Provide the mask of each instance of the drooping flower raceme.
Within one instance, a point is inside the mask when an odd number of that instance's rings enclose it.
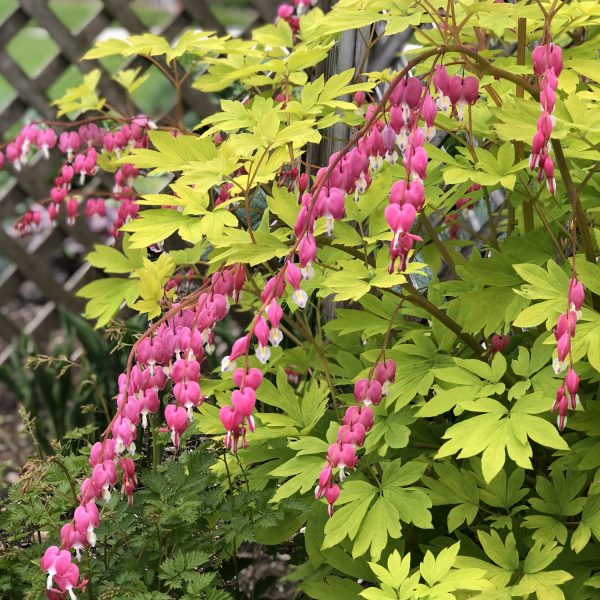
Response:
[[[335,481],[336,472],[340,483],[345,478],[347,470],[355,469],[358,459],[357,450],[363,446],[367,434],[373,426],[374,418],[372,406],[377,406],[388,390],[389,384],[395,381],[396,363],[389,359],[376,364],[369,377],[360,379],[355,383],[354,392],[355,404],[348,407],[345,412],[342,423],[338,430],[336,442],[328,447],[326,463],[319,475],[315,493],[317,499],[323,498],[327,501],[329,517],[333,514],[334,506],[340,494],[340,487]]]
[[[542,113],[537,122],[537,129],[532,141],[532,149],[530,159],[530,170],[538,169],[538,180],[541,181],[545,178],[548,190],[551,194],[555,194],[556,186],[554,175],[554,163],[549,154],[551,134],[556,121],[553,113],[556,101],[556,92],[558,85],[558,78],[563,68],[562,57],[562,49],[557,45],[552,43],[537,46],[533,51],[531,56],[533,65],[534,73],[538,79],[540,91],[540,106]]]
[[[554,332],[556,343],[556,356],[553,361],[554,370],[558,374],[567,369],[563,382],[559,387],[551,410],[557,413],[557,423],[559,430],[563,430],[566,425],[569,406],[573,410],[577,408],[578,400],[579,377],[573,368],[572,347],[572,340],[575,335],[577,321],[581,314],[581,310],[585,297],[585,291],[582,284],[576,277],[572,277],[569,282],[568,299],[568,311],[559,316]]]

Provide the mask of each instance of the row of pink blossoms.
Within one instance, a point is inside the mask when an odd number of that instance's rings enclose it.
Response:
[[[372,371],[374,377],[358,379],[354,387],[354,396],[356,403],[347,408],[343,418],[342,424],[338,430],[336,441],[328,447],[327,461],[319,476],[315,491],[316,499],[325,498],[328,505],[328,513],[330,517],[333,513],[334,505],[339,497],[341,491],[339,485],[334,482],[335,468],[340,482],[345,478],[345,470],[354,468],[358,462],[357,449],[364,445],[366,435],[372,427],[374,420],[374,415],[371,406],[377,406],[388,391],[389,385],[395,381],[396,364],[393,360],[389,359],[375,365]]]
[[[530,170],[538,169],[538,180],[542,181],[545,177],[548,190],[553,195],[556,190],[556,183],[554,177],[554,163],[549,154],[550,140],[555,119],[552,114],[556,103],[556,92],[558,85],[558,78],[563,68],[562,57],[562,49],[554,44],[538,45],[532,52],[532,60],[534,72],[538,79],[540,90],[540,106],[542,113],[537,122],[537,128],[532,143],[532,150],[530,158]]]
[[[79,559],[81,549],[95,546],[96,540],[94,531],[99,525],[97,502],[110,502],[112,489],[120,483],[122,496],[127,495],[130,503],[136,486],[135,465],[132,458],[136,450],[135,442],[139,434],[139,426],[147,428],[149,415],[157,415],[161,408],[160,395],[170,380],[172,384],[172,402],[167,403],[164,410],[166,426],[163,430],[170,432],[173,443],[178,448],[181,436],[188,428],[195,408],[205,400],[200,387],[200,367],[206,355],[214,352],[214,328],[217,322],[223,320],[229,311],[229,298],[237,301],[245,279],[245,269],[240,264],[213,274],[209,291],[199,294],[194,305],[175,307],[172,315],[157,327],[153,335],[144,337],[136,345],[135,362],[128,376],[124,373],[119,378],[119,393],[117,397],[117,413],[109,427],[108,434],[104,440],[93,445],[90,454],[91,475],[82,482],[78,498],[80,503],[75,510],[72,520],[61,528],[61,547],[50,546],[41,559],[41,567],[48,575],[47,596],[53,600],[69,596],[74,598],[73,590],[84,587],[85,582],[78,583],[79,571],[77,565],[71,561],[71,549]]]
[[[568,408],[575,410],[579,401],[578,391],[580,380],[573,367],[572,352],[572,339],[575,335],[576,325],[578,319],[581,314],[581,310],[585,297],[585,291],[582,283],[574,277],[569,281],[568,300],[568,311],[560,315],[553,333],[557,343],[557,356],[553,363],[554,370],[558,374],[567,369],[563,382],[559,387],[551,410],[558,413],[557,422],[559,430],[563,430],[567,421]]]
[[[62,132],[59,136],[51,127],[32,123],[25,125],[13,141],[7,144],[5,151],[6,158],[15,171],[19,171],[39,150],[46,159],[51,150],[56,150],[64,156],[64,161],[58,171],[46,201],[45,215],[42,207],[27,210],[14,227],[19,234],[30,233],[40,227],[44,221],[50,224],[56,220],[63,205],[68,223],[72,224],[78,217],[85,193],[75,186],[82,187],[86,180],[98,174],[98,158],[102,153],[118,156],[134,148],[147,148],[149,141],[147,132],[156,126],[145,115],[139,115],[109,131],[95,123],[83,124],[74,130]],[[117,205],[108,207],[104,198],[90,197],[86,199],[84,213],[88,219],[93,220],[111,236],[116,239],[120,228],[126,221],[137,216],[139,208],[132,182],[140,172],[130,164],[124,164],[116,170],[110,198]],[[0,151],[0,168],[4,163],[4,155]]]

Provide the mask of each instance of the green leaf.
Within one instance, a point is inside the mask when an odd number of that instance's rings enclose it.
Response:
[[[497,156],[498,170],[499,174],[504,175],[508,173],[511,169],[513,165],[514,161],[515,154],[514,150],[514,146],[511,142],[507,141],[499,148]]]
[[[528,553],[523,564],[523,569],[525,573],[536,573],[542,571],[554,561],[559,556],[563,549],[563,548],[553,543],[543,546],[539,541],[535,544]]]
[[[365,519],[361,526],[353,546],[352,555],[355,557],[361,556],[370,550],[370,555],[373,560],[378,560],[383,550],[387,545],[388,537],[395,538],[399,538],[401,531],[398,512],[396,508],[389,500],[384,497],[379,497],[369,509]]]
[[[106,272],[119,274],[130,273],[136,269],[141,268],[143,264],[144,251],[131,249],[128,255],[123,254],[113,247],[96,244],[93,251],[88,254],[86,260],[94,267],[102,269]]]
[[[105,325],[116,316],[123,304],[132,305],[138,296],[138,283],[136,280],[113,277],[94,281],[81,288],[77,293],[78,296],[85,298],[89,300],[86,305],[85,316],[90,319],[95,319],[97,328]]]
[[[360,600],[360,593],[363,588],[358,584],[348,579],[329,575],[322,581],[309,581],[302,584],[302,589],[312,598],[316,600]]]
[[[101,71],[98,69],[95,69],[84,75],[82,84],[75,87],[69,88],[61,98],[53,102],[52,104],[59,107],[58,116],[60,117],[72,112],[95,111],[101,111],[105,104],[106,100],[99,97],[97,93],[97,89],[101,76]]]
[[[519,555],[516,546],[515,536],[510,532],[503,542],[498,533],[493,529],[489,534],[479,530],[477,534],[482,547],[487,556],[497,565],[511,572],[516,570],[519,566]]]
[[[272,196],[267,196],[267,203],[271,212],[281,218],[282,221],[291,228],[293,228],[295,224],[297,215],[299,211],[299,207],[294,194],[288,191],[285,187],[273,186],[272,191]]]
[[[338,509],[327,523],[325,527],[325,538],[323,544],[322,549],[326,549],[334,546],[339,543],[346,537],[354,540],[376,493],[376,488],[371,486],[369,489],[355,500]]]
[[[297,456],[270,471],[270,475],[276,477],[291,477],[279,486],[270,501],[276,503],[299,492],[302,494],[313,489],[320,469],[323,465],[323,456],[307,455],[309,456]]]
[[[430,587],[436,583],[442,581],[453,566],[456,560],[460,546],[460,541],[450,547],[442,549],[436,557],[429,551],[426,552],[420,567],[420,573]]]
[[[139,218],[130,221],[122,226],[121,230],[133,233],[130,239],[132,248],[143,248],[166,239],[180,228],[184,223],[186,219],[182,214],[175,210],[169,209],[155,209],[140,211]]]

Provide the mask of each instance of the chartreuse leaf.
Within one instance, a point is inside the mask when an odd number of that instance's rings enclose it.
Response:
[[[391,599],[404,598],[456,598],[451,592],[468,590],[479,591],[493,587],[486,578],[485,570],[478,568],[455,568],[460,546],[460,541],[451,546],[444,548],[435,557],[430,550],[426,551],[424,558],[416,571],[409,577],[410,565],[410,552],[402,559],[396,550],[388,557],[387,568],[374,562],[368,563],[379,580],[380,588],[368,588],[360,594],[365,598],[370,599],[387,598]]]
[[[401,465],[400,461],[396,460],[385,466],[382,481],[383,496],[397,509],[400,520],[407,523],[411,523],[420,528],[427,529],[432,527],[430,508],[432,504],[429,497],[422,488],[410,485],[420,479],[426,467],[426,463],[411,462]]]
[[[118,83],[129,93],[132,93],[147,80],[151,76],[148,74],[144,74],[140,76],[141,68],[139,67],[134,69],[126,69],[118,72],[113,78]]]
[[[352,552],[353,557],[358,557],[369,551],[371,557],[377,560],[390,539],[400,537],[401,530],[400,521],[411,523],[420,528],[431,528],[430,500],[421,488],[410,486],[421,477],[426,467],[426,463],[410,462],[402,465],[399,460],[387,464],[382,475],[381,490],[364,481],[351,481],[344,484],[339,503],[345,505],[336,511],[325,527],[325,536],[322,548],[327,549],[339,543],[346,537],[353,541]]]
[[[294,426],[301,430],[303,435],[308,434],[326,412],[329,390],[325,382],[320,383],[315,379],[311,380],[304,392],[303,397],[299,398],[287,381],[287,376],[281,367],[277,372],[275,387],[269,380],[264,380],[258,391],[258,399],[266,404],[276,407],[283,411],[286,416]],[[299,443],[303,440],[312,438],[300,438]]]
[[[369,278],[369,271],[362,261],[358,260],[345,260],[338,263],[339,270],[328,272],[323,281],[323,288],[317,293],[322,297],[326,297],[334,293],[336,301],[353,300],[358,300],[370,291],[370,286],[367,281]]]
[[[494,563],[507,571],[514,572],[519,566],[519,554],[517,550],[515,536],[511,533],[507,534],[504,543],[497,531],[491,529],[490,534],[480,530],[477,533],[480,543],[485,553]]]
[[[427,551],[420,566],[420,572],[422,577],[430,587],[434,584],[442,580],[446,574],[450,571],[456,560],[460,547],[460,543],[459,542],[448,548],[444,548],[436,557],[429,551]]]
[[[462,281],[445,282],[439,285],[441,292],[454,298],[448,302],[448,315],[459,323],[465,332],[476,334],[483,330],[486,337],[501,332],[511,326],[512,322],[528,304],[528,300],[516,294],[513,289],[521,282],[514,270],[512,261],[505,255],[497,251],[492,251],[485,259],[478,253],[472,253],[467,263],[457,265],[457,270]],[[481,306],[489,307],[489,310],[482,311]]]
[[[281,219],[285,224],[291,228],[293,228],[299,211],[299,207],[296,201],[294,194],[288,191],[286,187],[273,186],[272,191],[272,196],[267,196],[267,203],[270,211]]]
[[[126,40],[116,39],[101,40],[95,44],[95,47],[88,51],[82,58],[83,60],[87,60],[121,55],[124,49],[128,48],[128,44]]]
[[[388,537],[395,539],[399,537],[401,532],[400,519],[398,511],[392,502],[384,496],[377,498],[374,504],[370,507],[353,545],[352,554],[355,557],[361,556],[370,550],[370,555],[375,561],[379,558],[388,541]]]
[[[175,264],[169,257],[162,258],[159,265],[154,265],[145,258],[145,251],[132,247],[131,237],[126,234],[123,238],[123,253],[112,247],[96,245],[87,258],[91,265],[104,270],[106,273],[129,274],[129,279],[114,277],[97,280],[80,289],[78,295],[88,299],[85,314],[87,318],[96,319],[96,326],[100,327],[107,324],[118,312],[124,304],[142,312],[155,312],[163,295],[163,286],[166,279],[173,271]],[[142,301],[136,302],[138,296],[142,296]],[[159,277],[158,271],[163,271]]]
[[[209,241],[216,247],[211,257],[211,262],[217,264],[226,259],[227,264],[244,263],[253,266],[267,261],[273,258],[286,256],[290,248],[282,241],[280,232],[276,234],[260,231],[253,232],[254,242],[246,231],[231,228],[226,230],[221,234],[214,233],[209,236]]]
[[[175,210],[167,209],[143,210],[137,219],[130,221],[121,227],[122,230],[132,233],[131,240],[131,244],[133,248],[144,248],[148,246],[164,240],[177,231],[183,224],[185,220],[181,213]]]
[[[506,459],[506,453],[522,468],[531,468],[530,460],[533,453],[528,438],[548,447],[556,449],[568,449],[568,445],[552,425],[542,418],[533,415],[538,411],[538,404],[530,402],[532,396],[522,396],[510,410],[497,401],[490,398],[481,398],[471,401],[462,402],[460,406],[467,411],[479,412],[483,414],[470,417],[450,427],[444,435],[444,439],[450,439],[438,451],[437,458],[449,456],[458,452],[458,458],[467,458],[482,453],[482,470],[484,478],[488,482],[492,480],[502,468]]]
[[[530,300],[543,300],[524,309],[514,321],[514,325],[521,327],[529,327],[536,326],[546,321],[549,329],[554,325],[559,314],[565,310],[565,294],[568,287],[568,276],[557,264],[550,260],[547,264],[548,271],[537,265],[529,264],[513,265],[515,269],[521,278],[527,282],[514,292]]]
[[[472,523],[478,514],[480,498],[479,491],[475,477],[471,471],[458,468],[450,463],[435,463],[433,467],[437,478],[427,477],[422,478],[424,482],[430,490],[429,496],[432,501],[433,505],[456,505],[448,512],[448,530],[451,532],[464,523],[468,525]]]
[[[470,463],[472,467],[471,473],[475,476],[479,490],[479,496],[481,501],[492,507],[501,508],[509,513],[512,507],[522,500],[523,497],[528,494],[528,489],[522,487],[525,477],[525,471],[520,468],[515,468],[509,476],[506,469],[501,470],[499,474],[490,482],[486,482],[481,473],[481,465],[479,459],[471,459]]]
[[[324,329],[328,332],[330,331],[345,335],[359,332],[367,338],[379,334],[384,334],[387,330],[390,322],[384,318],[365,311],[342,308],[336,310],[336,318],[326,323]]]
[[[550,543],[556,540],[563,545],[566,541],[568,532],[565,526],[561,521],[568,517],[572,517],[581,512],[586,501],[585,497],[578,497],[586,480],[585,474],[568,471],[566,477],[560,471],[553,471],[550,479],[538,476],[535,487],[538,497],[529,500],[533,509],[541,514],[531,513],[526,515],[523,522],[523,526],[534,531],[533,538],[544,543]],[[584,534],[584,526],[578,535]]]
[[[538,541],[529,551],[523,563],[523,572],[525,573],[516,586],[512,587],[515,594],[525,594],[536,593],[538,598],[564,599],[565,595],[558,586],[573,578],[571,574],[562,570],[544,571],[546,567],[553,563],[563,550],[562,546],[557,546],[555,542],[545,545]]]
[[[320,420],[326,412],[329,395],[329,389],[325,381],[320,383],[315,379],[312,379],[307,387],[301,400],[302,429],[300,433],[305,434],[310,432]]]
[[[303,494],[314,488],[316,477],[324,463],[323,456],[316,455],[308,455],[302,456],[298,455],[268,473],[274,477],[288,477],[287,481],[277,488],[277,490],[271,500],[271,502],[276,503],[297,493]]]
[[[402,558],[396,549],[388,556],[387,569],[375,562],[370,562],[369,565],[379,580],[379,581],[392,588],[399,589],[408,576],[410,569],[410,553]]]
[[[588,543],[592,535],[597,539],[600,539],[600,495],[594,495],[588,497],[585,502],[582,513],[581,521],[574,533],[571,540],[571,548],[579,553]]]
[[[351,540],[355,539],[363,523],[370,506],[378,491],[375,487],[365,482],[359,481],[349,481],[344,486],[344,491],[340,498],[343,501],[349,497],[353,499],[337,510],[325,526],[325,536],[322,548],[325,549],[332,547],[340,542],[347,537]]]
[[[175,136],[165,131],[150,131],[149,136],[153,149],[137,148],[122,158],[121,162],[130,163],[139,168],[152,169],[149,175],[182,171],[196,162],[208,163],[218,157],[218,150],[210,138],[201,138],[197,136],[180,134]]]
[[[139,279],[139,294],[142,298],[131,307],[141,313],[147,313],[150,319],[158,316],[161,312],[161,301],[165,295],[164,287],[168,279],[173,273],[175,269],[175,265],[168,254],[162,253],[156,261],[151,261],[145,257],[143,260],[143,267],[134,272],[132,276]]]
[[[320,566],[324,563],[353,578],[359,577],[364,580],[369,581],[376,581],[366,561],[362,559],[352,558],[346,551],[339,547],[335,547],[324,550],[321,549],[324,537],[324,528],[329,518],[324,505],[317,505],[316,509],[312,511],[306,524],[305,537],[305,547],[309,558],[313,567],[316,568]]]
[[[62,97],[51,104],[58,106],[58,115],[59,117],[71,112],[94,111],[101,111],[105,104],[106,100],[98,96],[97,88],[101,75],[101,70],[95,69],[83,76],[83,82],[78,86],[68,89]]]
[[[129,245],[129,236],[125,236],[123,240],[123,245],[129,249],[129,253],[123,254],[113,247],[97,244],[94,246],[94,250],[87,255],[86,259],[92,266],[103,270],[107,273],[112,273],[119,274],[130,273],[135,270],[142,267],[145,254],[144,250],[131,248]]]
[[[402,409],[388,415],[384,415],[380,413],[376,414],[375,423],[365,441],[365,448],[367,452],[376,451],[381,456],[385,456],[390,448],[403,448],[408,445],[410,434],[410,429],[408,426],[413,423],[416,419],[411,410],[407,409]]]
[[[132,233],[131,238],[131,248],[143,248],[166,239],[176,232],[185,241],[195,244],[202,241],[205,236],[209,241],[221,238],[227,228],[235,227],[238,222],[236,216],[226,210],[216,210],[200,216],[187,216],[174,209],[163,209],[143,210],[137,219],[132,220],[122,226],[122,230]]]
[[[124,304],[132,306],[138,296],[138,282],[133,279],[128,279],[116,277],[111,277],[94,281],[81,288],[77,293],[78,296],[88,299],[84,315],[86,318],[96,320],[96,327],[102,327],[115,317]]]

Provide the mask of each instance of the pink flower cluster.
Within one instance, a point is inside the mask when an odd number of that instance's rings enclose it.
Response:
[[[62,550],[55,546],[49,546],[40,561],[41,569],[48,574],[46,596],[51,600],[60,600],[64,598],[68,595],[72,600],[76,600],[73,589],[83,589],[88,582],[85,580],[79,583],[79,568],[72,561],[71,553],[67,550]],[[53,582],[57,587],[53,588]]]
[[[309,9],[317,4],[317,0],[293,0],[292,4],[282,4],[278,7],[277,14],[277,20],[280,19],[288,23],[294,34],[298,32],[300,25],[300,16],[306,13]]]
[[[458,75],[450,76],[447,71],[445,65],[437,65],[433,77],[433,83],[437,92],[436,101],[437,107],[444,112],[452,108],[456,113],[458,121],[461,121],[464,116],[464,108],[469,105],[473,105],[477,101],[479,90],[478,80],[473,76],[462,77]]]
[[[434,124],[438,108],[445,111],[451,106],[455,108],[459,120],[462,119],[464,107],[475,103],[478,96],[478,80],[474,77],[449,76],[444,66],[437,66],[432,80],[438,96],[435,102],[419,78],[410,77],[403,80],[397,85],[390,96],[389,124],[383,128],[382,134],[385,139],[390,139],[390,147],[397,146],[403,157],[403,163],[406,173],[406,179],[395,182],[390,190],[389,203],[385,210],[385,216],[393,234],[390,250],[390,260],[389,271],[393,272],[398,260],[398,272],[406,270],[408,257],[415,241],[421,241],[420,237],[410,232],[419,212],[422,211],[425,201],[425,190],[423,182],[427,174],[428,157],[423,145],[425,140],[431,140],[435,134]],[[388,153],[393,158],[396,154],[395,149],[389,148]],[[424,128],[419,128],[419,118],[424,120]]]
[[[530,160],[530,170],[538,169],[538,180],[542,181],[545,177],[548,189],[551,194],[555,193],[556,185],[554,177],[554,164],[552,159],[549,155],[549,144],[553,127],[556,121],[552,114],[554,109],[559,76],[563,68],[562,55],[562,49],[554,44],[538,45],[532,52],[532,60],[534,72],[538,79],[540,90],[540,105],[542,113],[537,122],[537,129],[532,142],[532,150]]]
[[[39,150],[48,159],[50,150],[56,149],[66,157],[55,178],[47,200],[47,215],[50,222],[55,221],[64,204],[68,223],[72,224],[78,216],[82,198],[74,186],[82,186],[88,178],[94,176],[98,170],[98,158],[101,153],[110,153],[120,156],[127,148],[146,147],[148,143],[147,130],[156,126],[147,117],[140,115],[112,130],[108,130],[93,123],[83,124],[75,130],[62,132],[59,137],[53,128],[34,124],[25,125],[15,140],[7,145],[5,150],[6,158],[17,171],[28,162],[34,151]],[[127,220],[135,217],[139,210],[132,182],[139,172],[131,165],[125,164],[116,171],[110,197],[118,203],[115,214],[110,214],[112,222],[106,225],[107,233],[115,238],[119,235],[119,229]],[[26,234],[39,227],[42,222],[42,213],[39,209],[27,210],[14,227],[21,234]],[[104,221],[107,215],[105,199],[99,197],[87,199],[85,209],[86,218]],[[4,163],[4,156],[0,151],[0,169]]]
[[[254,368],[237,368],[233,374],[233,381],[239,389],[234,390],[231,397],[232,405],[224,405],[220,410],[220,419],[227,431],[224,445],[235,454],[238,449],[240,437],[242,439],[242,447],[247,447],[246,436],[246,430],[253,432],[255,428],[255,423],[252,414],[254,410],[256,401],[256,391],[262,382],[263,376],[261,370]]]
[[[75,550],[78,561],[80,558],[80,550],[85,547],[94,546],[96,541],[95,528],[99,527],[99,512],[96,504],[92,499],[90,501],[77,507],[74,513],[73,521],[64,525],[61,529],[61,539],[63,548]]]
[[[223,371],[235,370],[232,377],[238,389],[232,392],[232,404],[223,406],[220,410],[220,419],[227,432],[225,440],[226,447],[236,454],[241,439],[242,447],[246,447],[246,431],[254,431],[255,426],[252,414],[256,400],[256,392],[262,381],[262,373],[258,369],[246,367],[235,369],[237,359],[247,358],[252,340],[256,338],[255,354],[260,363],[267,364],[271,354],[270,346],[279,346],[284,336],[279,328],[283,314],[281,303],[287,284],[293,289],[292,298],[300,307],[306,306],[307,296],[300,286],[301,272],[289,257],[280,272],[268,280],[261,294],[262,308],[254,318],[249,332],[237,339],[232,346],[230,354],[223,358],[221,365]]]
[[[27,124],[22,129],[15,139],[7,145],[5,150],[6,158],[13,166],[18,171],[28,160],[32,150],[39,148],[43,153],[46,158],[48,158],[50,149],[54,148],[57,144],[58,140],[56,132],[52,129],[47,127],[41,127],[34,124]],[[3,158],[0,162],[0,166],[3,166]]]
[[[388,390],[389,384],[395,382],[396,364],[393,360],[389,359],[376,364],[373,372],[374,377],[359,379],[354,385],[354,396],[356,403],[347,408],[343,418],[342,426],[338,429],[336,443],[329,445],[326,465],[321,471],[315,491],[316,499],[325,498],[328,504],[328,513],[330,517],[333,513],[334,505],[340,494],[340,486],[334,482],[334,469],[338,469],[338,476],[340,483],[345,477],[347,469],[353,469],[358,462],[357,449],[364,445],[366,435],[372,427],[374,420],[374,415],[371,406],[377,406]]]
[[[423,181],[426,176],[428,158],[424,146],[424,132],[418,127],[419,117],[423,117],[425,124],[425,135],[432,137],[435,132],[434,125],[437,109],[433,100],[418,78],[410,77],[399,82],[390,97],[391,108],[389,113],[390,124],[384,127],[383,134],[386,138],[390,127],[394,136],[390,135],[394,156],[396,144],[403,157],[403,162],[406,172],[406,179],[395,182],[390,190],[389,203],[385,210],[385,217],[394,235],[390,246],[390,259],[389,272],[393,273],[398,259],[398,271],[405,271],[407,264],[408,256],[415,242],[422,239],[410,232],[418,213],[422,210],[425,202],[425,192]]]
[[[553,361],[553,366],[556,373],[560,373],[566,369],[568,360],[568,369],[562,385],[558,388],[552,411],[558,413],[557,420],[558,428],[562,431],[566,425],[568,408],[575,409],[579,399],[577,393],[579,386],[579,377],[574,369],[571,351],[572,339],[575,335],[576,325],[585,297],[584,287],[576,277],[572,277],[569,283],[568,300],[568,310],[558,318],[554,333],[557,344],[557,356]]]
[[[239,264],[213,274],[208,291],[198,293],[194,304],[174,308],[169,317],[157,327],[155,332],[140,339],[135,348],[135,362],[128,375],[120,374],[116,416],[108,428],[106,438],[91,447],[89,463],[92,468],[91,475],[82,482],[78,499],[80,503],[76,509],[72,520],[61,528],[61,550],[54,546],[48,549],[42,559],[41,568],[48,573],[48,596],[53,599],[64,598],[67,593],[73,597],[73,590],[85,584],[76,585],[80,574],[76,565],[72,564],[70,550],[74,550],[78,560],[82,548],[94,547],[96,539],[94,531],[99,525],[98,501],[110,502],[111,491],[120,481],[122,497],[127,495],[130,505],[136,485],[135,465],[131,457],[135,452],[139,426],[146,428],[149,414],[156,415],[161,409],[160,395],[171,380],[173,402],[165,404],[164,413],[166,427],[160,430],[170,432],[173,444],[177,447],[192,418],[193,410],[205,400],[200,388],[200,366],[206,355],[214,352],[214,328],[217,322],[223,320],[229,311],[229,296],[237,301],[245,280],[245,268]],[[248,390],[253,393],[252,385],[258,386],[262,377],[261,371],[253,370],[245,377],[233,376],[241,389],[242,399],[234,395],[234,405],[250,423],[253,401]],[[58,587],[51,590],[52,580]]]

